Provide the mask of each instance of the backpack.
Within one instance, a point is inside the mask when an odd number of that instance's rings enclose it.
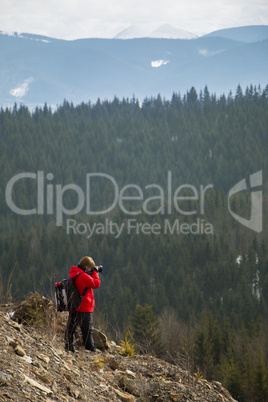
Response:
[[[80,295],[75,285],[75,280],[80,274],[79,272],[74,278],[64,279],[60,282],[55,283],[55,297],[56,301],[57,311],[61,312],[64,311],[73,311],[79,308],[82,301],[83,296],[87,293],[88,288],[85,289],[80,297]]]

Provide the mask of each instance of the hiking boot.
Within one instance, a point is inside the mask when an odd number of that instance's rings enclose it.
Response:
[[[92,348],[87,348],[88,351],[95,353],[97,353],[97,349],[94,347],[90,347]]]
[[[74,353],[75,351],[75,349],[73,345],[66,345],[65,347],[65,351],[69,352],[67,351],[69,351]]]

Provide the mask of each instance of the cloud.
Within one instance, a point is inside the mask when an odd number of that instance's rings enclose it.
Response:
[[[215,51],[212,52],[206,49],[200,49],[199,48],[198,53],[201,55],[205,57],[212,56],[218,54],[219,54],[225,51],[224,49],[219,50]]]
[[[165,65],[170,62],[168,60],[164,60],[160,59],[161,60],[151,61],[151,65],[153,68],[157,68],[163,65]]]
[[[213,30],[243,25],[260,24],[268,24],[268,5],[267,0],[235,0],[202,0],[190,0],[186,2],[179,0],[73,0],[0,0],[0,28],[5,31],[12,31],[34,33],[64,39],[72,39],[84,37],[111,37],[131,25],[150,25],[152,30],[158,28],[162,23],[167,23],[196,34],[207,33]]]
[[[15,88],[10,90],[9,93],[13,96],[17,98],[21,98],[21,97],[25,96],[29,89],[30,84],[33,82],[33,78],[31,77],[26,79],[19,85],[19,86]]]

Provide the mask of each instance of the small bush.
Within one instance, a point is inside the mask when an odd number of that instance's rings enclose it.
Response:
[[[127,332],[125,338],[124,342],[122,339],[121,344],[121,354],[123,354],[125,356],[134,356],[135,354],[135,345],[131,344],[129,340],[128,339],[128,334]]]
[[[103,358],[99,357],[97,357],[93,362],[93,366],[96,371],[97,371],[103,368],[104,360]]]

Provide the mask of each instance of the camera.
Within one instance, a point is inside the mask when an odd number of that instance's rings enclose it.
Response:
[[[103,270],[103,266],[101,265],[97,266],[96,265],[93,269],[93,271],[95,271],[99,273],[101,273]]]

